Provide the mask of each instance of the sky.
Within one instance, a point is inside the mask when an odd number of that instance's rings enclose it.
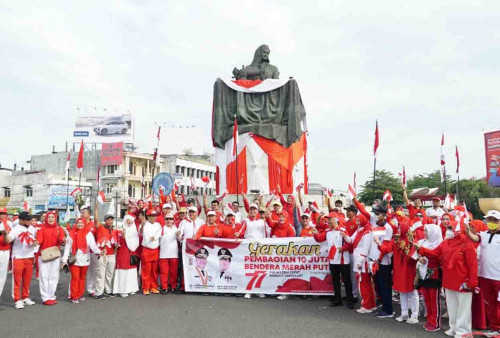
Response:
[[[0,100],[1,104],[0,145],[0,164],[4,167],[25,164],[32,154],[50,153],[53,144],[61,152],[71,137],[78,108],[84,111],[134,113],[136,121],[136,142],[141,152],[152,152],[156,137],[155,124],[194,125],[205,130],[209,147],[213,85],[217,77],[230,77],[232,69],[251,62],[255,48],[264,43],[270,45],[270,62],[279,68],[281,77],[293,76],[298,82],[307,114],[309,154],[309,180],[331,188],[345,190],[356,170],[358,184],[363,184],[373,169],[373,147],[375,120],[379,120],[380,140],[377,168],[399,173],[404,164],[408,175],[432,172],[439,168],[441,133],[445,134],[448,173],[455,172],[455,144],[460,148],[461,178],[486,176],[483,131],[500,129],[500,97],[498,93],[500,74],[500,1],[423,1],[413,2],[391,1],[139,1],[0,1]]]

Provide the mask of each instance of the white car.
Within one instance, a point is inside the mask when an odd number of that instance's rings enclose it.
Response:
[[[98,125],[93,128],[94,132],[99,135],[118,134],[126,134],[128,130],[128,125],[126,122],[120,121],[110,121]]]

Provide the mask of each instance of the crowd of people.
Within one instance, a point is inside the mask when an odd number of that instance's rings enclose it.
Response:
[[[322,211],[315,200],[305,202],[299,188],[297,198],[277,192],[266,199],[261,195],[252,200],[243,194],[243,207],[236,201],[224,205],[223,198],[215,199],[208,204],[207,196],[203,196],[203,202],[193,198],[186,200],[183,195],[160,195],[157,203],[131,200],[122,225],[117,226],[113,215],[107,214],[101,220],[98,206],[81,208],[79,217],[71,224],[59,225],[57,212],[49,211],[37,218],[24,211],[11,220],[5,208],[0,208],[0,297],[9,268],[13,275],[13,296],[16,310],[35,304],[30,298],[30,288],[33,271],[39,280],[40,293],[43,304],[49,306],[57,304],[56,291],[61,269],[71,274],[68,297],[75,304],[85,300],[85,293],[99,300],[117,296],[125,297],[140,292],[144,295],[184,292],[181,247],[182,240],[189,238],[259,239],[273,237],[313,237],[319,242],[326,241],[331,249],[328,256],[334,292],[331,307],[346,305],[351,310],[359,301],[358,314],[375,313],[378,318],[391,318],[395,316],[394,302],[401,304],[396,321],[417,325],[420,316],[426,318],[423,327],[426,331],[441,331],[443,295],[449,321],[448,336],[462,337],[471,334],[472,328],[487,329],[490,336],[500,335],[500,211],[490,210],[483,220],[475,220],[462,204],[450,210],[443,208],[439,199],[434,199],[430,208],[424,209],[420,200],[409,201],[404,189],[405,206],[392,207],[389,202],[375,200],[370,211],[355,198],[345,208],[342,201],[325,198],[328,210]],[[288,295],[280,295],[278,299],[287,299]],[[345,292],[342,298],[342,284]]]

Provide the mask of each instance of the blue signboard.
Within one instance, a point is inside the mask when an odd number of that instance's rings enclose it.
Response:
[[[68,193],[72,191],[75,188],[72,186],[68,188],[66,185],[51,185],[49,192],[49,199],[47,207],[50,209],[65,209],[68,202],[70,206],[74,206],[74,199],[72,196],[68,196]]]
[[[159,189],[161,185],[163,188],[163,195],[167,195],[171,193],[173,187],[174,181],[172,177],[169,173],[163,172],[157,175],[153,178],[152,185],[153,194],[157,195],[158,196],[160,195],[160,191]]]
[[[74,131],[74,137],[87,137],[89,136],[89,132],[87,131]]]

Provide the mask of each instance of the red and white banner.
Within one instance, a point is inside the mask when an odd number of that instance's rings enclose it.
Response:
[[[188,239],[183,242],[183,261],[185,288],[187,292],[248,293],[279,294],[333,295],[333,290],[328,258],[329,249],[327,242],[319,243],[312,238],[268,238],[257,240],[202,239],[198,240]]]
[[[287,83],[290,79],[267,79],[263,81],[261,80],[240,80],[228,79],[222,78],[221,80],[230,88],[234,90],[246,93],[261,93],[271,91],[281,87]]]
[[[488,185],[493,186],[500,186],[500,130],[496,131],[484,133],[485,150],[487,177]]]
[[[101,150],[101,159],[100,164],[101,166],[116,165],[121,165],[123,161],[123,142],[118,142],[114,143],[103,143]]]

